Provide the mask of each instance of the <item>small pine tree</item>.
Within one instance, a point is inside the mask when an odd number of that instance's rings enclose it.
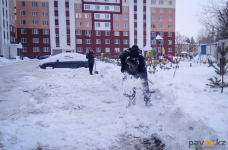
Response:
[[[214,76],[215,80],[212,78],[209,79],[209,81],[212,81],[208,84],[205,84],[211,87],[212,88],[221,88],[221,93],[223,93],[223,88],[228,87],[228,83],[225,83],[224,79],[224,75],[228,74],[228,58],[227,60],[226,55],[228,52],[228,47],[225,48],[224,45],[226,43],[222,43],[222,49],[219,45],[218,49],[218,53],[221,55],[220,62],[220,68],[219,68],[216,66],[215,66],[214,62],[211,62],[213,61],[208,59],[209,66],[207,67],[212,67],[214,68],[216,73],[221,76],[222,76],[222,80],[219,80],[216,76],[215,78]]]

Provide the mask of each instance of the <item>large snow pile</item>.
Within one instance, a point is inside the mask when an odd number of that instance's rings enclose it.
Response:
[[[155,74],[148,74],[148,78],[154,85],[150,83],[150,90],[157,90],[152,96],[152,107],[146,107],[143,100],[141,80],[127,76],[127,80],[123,80],[124,75],[120,71],[120,67],[114,64],[97,62],[97,69],[99,73],[91,76],[88,68],[68,69],[61,69],[45,70],[37,68],[39,61],[32,60],[28,63],[13,64],[10,66],[1,66],[0,87],[0,149],[7,150],[31,149],[58,150],[108,149],[115,150],[153,149],[180,150],[185,150],[189,149],[189,141],[208,141],[212,140],[227,141],[228,127],[228,105],[227,101],[228,89],[224,89],[224,93],[220,94],[220,89],[211,89],[205,85],[210,77],[215,76],[214,68],[210,68],[203,64],[195,64],[190,67],[189,62],[181,62],[174,76],[175,68],[168,70],[160,70]],[[136,105],[126,108],[130,100],[122,94],[131,92],[133,87],[136,87]],[[208,147],[215,150],[219,147],[207,146],[203,145],[202,147]],[[228,77],[225,75],[225,81],[228,81]],[[226,143],[226,146],[221,148],[228,148]]]
[[[76,53],[61,53],[53,56],[49,56],[51,57],[41,60],[40,59],[40,64],[41,64],[49,62],[56,62],[57,60],[62,61],[87,61],[86,56],[82,54]]]

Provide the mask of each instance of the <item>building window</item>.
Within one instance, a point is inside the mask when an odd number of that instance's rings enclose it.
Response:
[[[164,0],[159,0],[159,4],[162,5],[164,4]]]
[[[159,13],[164,13],[164,9],[163,8],[159,8]]]
[[[76,50],[78,52],[83,52],[83,51],[82,47],[77,47]]]
[[[39,50],[40,52],[39,47],[33,47],[33,52],[39,52]]]
[[[39,38],[33,38],[33,43],[39,43]]]
[[[100,23],[96,22],[95,25],[96,27],[100,27]]]
[[[90,5],[85,4],[84,6],[84,10],[90,10]]]
[[[43,34],[45,35],[49,35],[49,30],[47,29],[43,29]]]
[[[164,37],[164,32],[160,32],[160,36],[163,37]]]
[[[96,31],[96,36],[101,36],[101,31]]]
[[[100,19],[100,14],[95,14],[95,19]]]
[[[125,6],[123,7],[123,11],[128,12],[128,8],[129,7]]]
[[[168,13],[172,13],[172,8],[169,8],[168,11]]]
[[[159,25],[159,29],[163,29],[165,27],[163,25]]]
[[[123,34],[123,36],[128,36],[128,34],[129,36],[128,31],[124,31]]]
[[[98,5],[96,5],[95,8],[95,10],[100,10],[100,6]]]
[[[26,20],[22,20],[20,21],[21,25],[25,25],[26,24]]]
[[[20,11],[20,15],[23,16],[25,15],[25,11]]]
[[[39,34],[39,30],[37,29],[32,29],[32,34]]]
[[[128,28],[128,23],[124,23],[123,26],[123,28]]]
[[[38,20],[32,20],[32,24],[34,25],[38,25]]]
[[[105,14],[105,19],[110,19],[110,15],[109,14]]]
[[[27,52],[27,47],[24,47],[20,50],[23,52]]]
[[[36,11],[32,11],[32,16],[38,16],[38,12]]]
[[[120,44],[120,40],[118,39],[114,39],[114,44]]]
[[[168,21],[172,21],[172,17],[170,15],[168,18]]]
[[[168,52],[172,52],[172,48],[168,48]]]
[[[88,52],[91,48],[92,47],[86,47],[86,52]]]
[[[119,12],[120,11],[120,7],[118,6],[114,6],[114,11],[118,11]]]
[[[114,36],[120,36],[120,32],[118,31],[114,31]]]
[[[33,7],[37,7],[37,2],[31,2],[31,6]]]
[[[129,40],[123,40],[123,44],[129,44],[128,41]]]
[[[48,7],[48,2],[42,2],[42,7]]]
[[[85,42],[87,44],[91,44],[91,39],[86,39]]]
[[[105,51],[106,53],[110,53],[110,48],[107,48],[106,46]]]
[[[168,1],[168,5],[172,5],[172,1]]]
[[[156,21],[156,16],[152,16],[151,19],[152,21]]]
[[[163,21],[164,20],[163,16],[159,16],[159,21]]]
[[[43,25],[48,25],[49,24],[48,21],[43,21]]]
[[[76,35],[82,35],[82,31],[80,30],[76,30]]]
[[[159,40],[159,45],[164,45],[164,40]]]
[[[109,10],[109,6],[105,6],[105,10]]]
[[[96,39],[96,44],[101,44],[101,39]]]
[[[114,27],[117,28],[119,28],[119,23],[114,23]]]
[[[48,45],[49,41],[49,38],[43,38],[43,43],[47,43]]]
[[[119,15],[115,14],[114,13],[114,18],[115,20],[119,20]]]
[[[21,34],[26,34],[26,29],[21,29]]]
[[[82,44],[82,39],[77,39],[76,42],[78,44]]]
[[[151,0],[151,4],[156,4],[156,0]]]
[[[96,51],[97,53],[101,53],[101,48],[100,47],[96,47]]]
[[[151,44],[154,45],[156,45],[156,40],[151,40]]]
[[[128,20],[128,15],[123,15],[123,20]]]
[[[152,37],[156,37],[156,32],[152,32],[151,35]]]
[[[168,25],[168,29],[172,29],[172,25]]]
[[[76,22],[76,26],[79,27],[83,26],[82,25],[82,22]]]
[[[90,37],[91,35],[91,31],[85,31],[85,35]]]
[[[86,13],[85,16],[85,18],[91,18],[89,13]]]
[[[21,1],[20,4],[20,6],[25,6],[25,2],[23,1]]]
[[[168,45],[172,45],[172,40],[168,40]]]
[[[50,48],[48,47],[43,47],[43,52],[50,52]]]
[[[151,8],[151,13],[156,13],[156,8]]]
[[[81,13],[76,13],[76,18],[81,18]]]
[[[129,1],[127,0],[123,0],[124,3],[127,3]]]
[[[115,53],[120,53],[120,48],[114,48]]]
[[[110,44],[110,39],[105,39],[105,44]]]
[[[76,4],[76,9],[81,9],[81,4]]]
[[[105,31],[105,36],[110,36],[110,31]]]
[[[172,32],[168,32],[168,37],[172,37]]]
[[[90,22],[86,22],[85,25],[85,27],[90,27]]]
[[[105,23],[105,27],[110,27],[110,23]]]
[[[48,12],[44,11],[42,12],[42,16],[48,16]]]
[[[156,26],[157,25],[153,24],[151,26],[152,29],[156,28]]]

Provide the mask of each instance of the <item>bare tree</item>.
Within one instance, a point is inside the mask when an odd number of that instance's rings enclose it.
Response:
[[[204,44],[216,42],[215,35],[210,33],[214,33],[212,32],[211,32],[205,28],[202,28],[198,33],[197,39],[197,43],[202,44]]]
[[[208,5],[202,5],[202,12],[197,15],[201,24],[206,28],[210,36],[214,36],[213,38],[217,40],[222,39],[228,39],[228,0],[220,0],[220,2],[212,0],[211,0],[206,4]],[[209,37],[208,35],[207,37]]]
[[[187,44],[186,43],[186,39],[189,38],[185,36],[180,34],[178,31],[175,35],[175,53],[178,57],[181,53],[183,48],[183,45]]]

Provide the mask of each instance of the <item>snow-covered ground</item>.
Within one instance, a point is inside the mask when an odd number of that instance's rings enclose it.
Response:
[[[165,146],[165,150],[185,150],[189,149],[189,141],[208,141],[212,140],[227,141],[225,146],[220,146],[224,149],[227,149],[228,141],[228,89],[224,89],[224,93],[220,94],[220,89],[211,89],[206,86],[209,78],[216,76],[214,69],[207,65],[192,63],[192,67],[190,67],[190,62],[181,62],[174,76],[175,69],[165,70],[160,70],[155,74],[148,74],[149,79],[155,85],[149,84],[151,90],[156,90],[156,93],[152,95],[152,107],[145,106],[141,89],[142,87],[140,79],[133,79],[129,78],[123,82],[124,75],[120,72],[120,67],[114,64],[97,61],[97,69],[99,73],[92,76],[89,73],[88,68],[68,69],[57,69],[45,70],[38,68],[40,60],[32,59],[34,60],[19,61],[13,60],[0,62],[0,150],[29,150],[33,149],[52,150],[92,150],[96,149],[103,150],[109,149],[118,150],[149,149],[153,137],[160,140]],[[128,98],[122,95],[126,92],[129,94],[133,87],[137,87],[136,92],[136,105],[126,108],[128,104]],[[219,148],[215,146],[206,146],[215,150]],[[228,82],[228,77],[225,75],[225,81]]]

